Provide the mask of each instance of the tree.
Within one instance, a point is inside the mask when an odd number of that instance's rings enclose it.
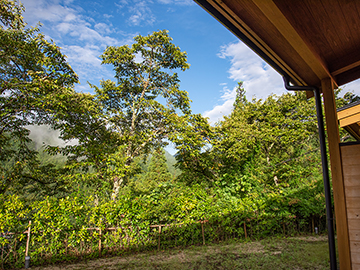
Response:
[[[150,163],[148,168],[148,172],[146,175],[146,180],[150,182],[155,182],[155,183],[171,181],[172,175],[169,171],[168,168],[166,161],[165,152],[163,149],[159,149],[154,151],[152,157],[151,155]]]
[[[204,182],[210,184],[217,178],[217,168],[216,157],[214,160],[211,155],[213,141],[216,135],[212,127],[209,125],[208,120],[199,114],[193,114],[183,118],[181,122],[178,122],[176,132],[172,133],[169,138],[175,145],[178,151],[175,156],[177,161],[176,167],[181,170],[181,174],[176,179],[190,185],[196,183],[200,183]]]
[[[100,82],[100,87],[92,85],[96,93],[94,101],[98,110],[92,117],[91,123],[99,123],[100,128],[95,129],[91,133],[87,127],[85,132],[76,132],[78,124],[74,124],[74,130],[64,132],[62,136],[71,136],[79,139],[78,152],[73,152],[74,156],[88,161],[87,165],[96,169],[104,180],[112,184],[112,199],[116,199],[120,188],[125,185],[134,172],[132,165],[135,158],[147,154],[152,150],[165,145],[165,140],[173,130],[180,117],[190,113],[190,102],[187,92],[179,89],[179,79],[175,69],[184,70],[188,69],[186,54],[173,44],[168,32],[164,30],[145,36],[138,35],[134,39],[135,43],[131,47],[127,45],[118,47],[112,46],[107,48],[101,57],[103,64],[109,64],[114,66],[116,81],[104,80]]]
[[[31,173],[35,170],[42,170],[36,157],[36,152],[29,147],[29,131],[26,127],[30,125],[53,124],[62,120],[54,116],[63,114],[67,109],[69,99],[76,94],[72,87],[78,80],[77,76],[66,61],[65,57],[54,43],[47,41],[39,31],[38,27],[28,28],[22,17],[23,7],[21,3],[5,0],[1,0],[0,5],[0,169],[1,182],[0,187],[0,193],[4,193],[10,186],[15,186],[19,181],[23,181],[20,186],[29,181],[44,182],[38,177]]]
[[[131,190],[136,194],[148,194],[156,188],[160,184],[170,181],[174,176],[174,175],[169,172],[168,167],[167,161],[164,149],[160,148],[161,149],[155,149],[145,164],[143,159],[136,158],[135,162],[140,162],[140,167],[142,167],[142,172],[138,174],[131,178],[128,184]]]
[[[304,170],[300,173],[299,169],[306,164],[309,165],[308,161],[299,158],[305,156],[314,160],[319,160],[312,155],[319,157],[315,106],[313,100],[307,100],[303,93],[288,93],[278,97],[271,94],[265,101],[255,99],[248,101],[240,83],[233,112],[217,125],[217,131],[220,136],[214,148],[214,152],[223,158],[224,167],[240,176],[244,174],[253,174],[265,184],[272,186],[287,186],[306,174]],[[297,163],[301,166],[296,167]]]

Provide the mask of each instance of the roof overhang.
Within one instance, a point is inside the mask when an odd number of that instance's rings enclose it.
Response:
[[[358,101],[345,106],[337,110],[339,112],[337,113],[340,126],[350,133],[356,140],[360,141],[360,101]]]
[[[330,77],[337,87],[360,78],[360,26],[359,21],[360,1],[319,0],[315,1],[265,0],[194,0],[211,14],[283,76],[288,76],[294,84],[302,86],[312,86],[321,87],[322,79]]]

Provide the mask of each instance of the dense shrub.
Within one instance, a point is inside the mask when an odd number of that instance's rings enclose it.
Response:
[[[205,243],[216,242],[232,239],[261,238],[277,234],[293,234],[311,232],[315,217],[315,225],[319,226],[326,219],[320,219],[324,214],[324,205],[321,193],[309,198],[307,193],[301,191],[301,187],[296,191],[285,193],[277,193],[249,194],[244,198],[227,195],[217,189],[207,189],[197,185],[191,187],[168,182],[158,185],[151,193],[142,195],[129,193],[124,194],[116,201],[97,202],[93,197],[76,194],[63,198],[46,197],[43,201],[36,201],[27,206],[18,196],[1,196],[0,227],[2,233],[11,232],[15,234],[0,238],[2,251],[1,263],[3,268],[11,266],[19,267],[23,266],[27,235],[23,233],[27,228],[30,220],[32,221],[29,254],[32,259],[32,264],[40,264],[86,257],[91,258],[107,253],[118,254],[125,251],[157,248],[159,239],[158,227],[150,227],[150,225],[171,225],[162,227],[160,238],[161,248],[177,246],[199,245],[203,243],[202,226],[199,221],[203,220]],[[99,248],[99,240],[101,240],[101,252]]]

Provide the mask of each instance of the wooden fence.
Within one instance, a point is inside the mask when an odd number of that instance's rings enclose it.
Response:
[[[195,237],[195,242],[204,245],[209,241],[223,241],[227,239],[240,237],[247,238],[256,235],[258,230],[259,221],[252,219],[239,220],[232,224],[239,229],[242,227],[241,231],[233,233],[226,232],[226,228],[222,228],[223,224],[215,222],[209,222],[209,220],[201,220],[191,223],[183,223],[161,224],[149,225],[149,228],[157,229],[154,236],[151,232],[144,238],[136,238],[136,245],[140,244],[145,247],[147,244],[154,245],[157,241],[157,249],[161,251],[162,241],[165,241],[163,245],[173,245],[174,238],[175,236],[175,246],[177,246],[176,241],[176,237],[181,237],[181,233],[190,231],[192,233],[191,237]],[[104,238],[109,244],[108,240],[113,236],[109,236],[110,238],[105,237],[107,231],[118,231],[125,236],[119,238],[122,246],[120,249],[125,248],[132,248],[134,237],[133,235],[138,235],[141,231],[141,227],[137,228],[129,224],[124,226],[115,227],[101,228],[97,227],[83,228],[83,230],[92,231],[97,231],[98,239],[94,240],[98,242],[97,247],[100,257],[102,253]],[[31,234],[41,234],[42,231],[31,231],[31,221],[29,221],[28,228],[21,233],[27,234],[26,241],[25,256],[27,257],[31,251],[30,243]],[[289,233],[298,231],[295,224],[288,223],[284,221],[279,224],[277,233],[281,233],[286,234],[286,229]],[[68,255],[68,238],[64,239],[63,245]],[[310,227],[308,232],[314,232],[314,219],[312,218]],[[171,229],[184,226],[185,231],[175,232]],[[201,224],[201,233],[195,231],[193,226],[197,227],[196,224]],[[94,243],[90,241],[90,251],[94,252]],[[10,232],[2,234],[4,237],[16,234]],[[119,250],[119,247],[113,246],[113,248]],[[62,232],[57,228],[56,233]],[[108,245],[108,252],[112,247]],[[169,231],[165,231],[164,228],[169,228]],[[78,250],[74,246],[74,250]],[[133,234],[129,235],[130,231]],[[185,243],[181,241],[182,245]]]

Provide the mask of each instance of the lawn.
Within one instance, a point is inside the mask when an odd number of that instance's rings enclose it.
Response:
[[[106,269],[112,270],[119,269],[217,269],[324,269],[329,269],[329,261],[327,237],[321,236],[307,236],[305,237],[277,238],[266,239],[258,241],[230,243],[221,243],[216,245],[198,246],[193,246],[186,248],[166,250],[162,251],[146,252],[118,257],[104,258],[72,264],[56,265],[44,267],[33,267],[30,269],[41,270],[53,270],[64,269],[75,270]]]

